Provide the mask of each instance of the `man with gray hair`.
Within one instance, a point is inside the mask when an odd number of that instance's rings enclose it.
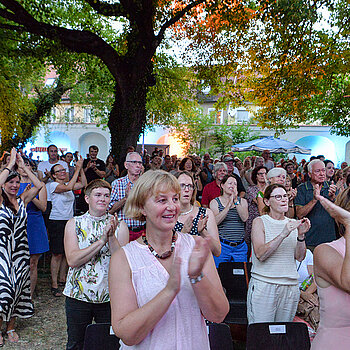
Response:
[[[329,242],[336,239],[335,222],[334,220],[323,207],[317,199],[317,196],[320,195],[332,201],[335,199],[337,189],[335,185],[331,184],[326,181],[326,172],[324,163],[318,159],[314,159],[308,165],[308,172],[311,180],[299,185],[297,189],[297,195],[295,199],[296,212],[299,219],[305,217],[309,218],[311,224],[311,228],[306,235],[306,244],[311,249],[322,243]]]
[[[215,198],[220,196],[221,192],[220,184],[224,176],[227,175],[227,167],[225,163],[223,162],[219,162],[214,165],[214,168],[213,173],[215,180],[209,183],[205,186],[203,190],[201,203],[203,207],[208,208],[209,206],[210,201]]]
[[[127,175],[113,181],[112,186],[111,198],[109,208],[109,213],[112,214],[118,212],[118,217],[119,221],[124,220],[129,228],[130,234],[130,240],[136,239],[140,234],[144,228],[144,222],[137,220],[131,219],[126,217],[124,213],[124,205],[131,189],[139,177],[143,166],[141,157],[139,153],[135,152],[129,152],[126,157],[124,164],[127,171]]]

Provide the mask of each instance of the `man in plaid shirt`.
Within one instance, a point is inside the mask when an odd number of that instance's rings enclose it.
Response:
[[[126,159],[124,165],[127,170],[127,175],[112,182],[112,188],[111,199],[109,207],[109,212],[113,214],[118,211],[118,217],[119,221],[124,220],[128,226],[130,231],[131,241],[134,237],[132,232],[136,233],[137,238],[144,227],[145,222],[128,218],[124,215],[124,206],[129,192],[133,186],[135,182],[139,177],[142,169],[142,160],[140,155],[136,152],[131,152],[127,154]]]

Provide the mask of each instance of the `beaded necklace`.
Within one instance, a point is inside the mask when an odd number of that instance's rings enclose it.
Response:
[[[142,236],[143,241],[148,247],[152,254],[157,258],[161,259],[165,259],[171,256],[174,250],[176,241],[176,233],[177,232],[173,231],[172,241],[170,250],[165,252],[161,255],[158,254],[154,249],[148,242],[146,238],[146,232],[143,233]]]

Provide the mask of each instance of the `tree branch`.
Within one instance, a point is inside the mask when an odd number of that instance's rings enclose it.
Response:
[[[106,65],[114,76],[116,72],[111,70],[111,66],[119,65],[121,59],[115,50],[110,45],[97,35],[91,32],[84,30],[67,29],[62,27],[55,26],[41,22],[39,22],[31,15],[15,0],[0,0],[0,1],[9,11],[3,10],[0,12],[0,16],[22,26],[25,31],[45,37],[49,39],[60,41],[64,46],[73,51],[79,53],[86,53],[94,55],[100,58]]]
[[[104,2],[99,0],[85,0],[97,13],[108,17],[113,16],[118,17],[123,16],[121,17],[126,17],[127,14],[124,8],[120,3],[110,4]]]
[[[165,31],[168,28],[174,24],[179,20],[187,13],[192,9],[198,5],[206,1],[204,0],[197,0],[192,3],[188,5],[181,10],[177,12],[174,16],[162,25],[160,30],[157,36],[156,36],[159,43],[160,43],[163,38]]]

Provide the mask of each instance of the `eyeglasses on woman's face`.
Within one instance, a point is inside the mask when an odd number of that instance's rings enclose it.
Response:
[[[280,201],[282,198],[287,199],[288,199],[288,194],[281,195],[279,194],[277,195],[273,195],[269,196],[274,198],[278,201]]]
[[[181,190],[187,190],[185,189],[192,190],[194,189],[194,185],[192,184],[187,184],[181,183],[180,186]]]
[[[60,173],[64,173],[67,171],[65,169],[61,169],[56,171],[55,170],[55,174]]]

